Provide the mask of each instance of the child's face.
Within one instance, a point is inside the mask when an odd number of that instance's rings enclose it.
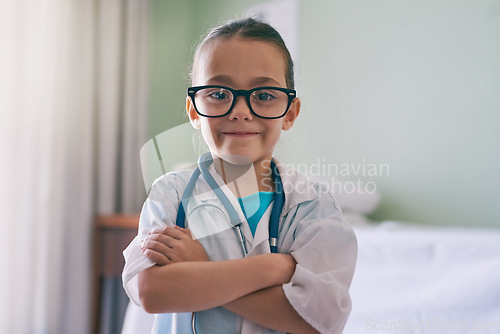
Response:
[[[285,70],[285,59],[279,48],[271,43],[234,37],[228,40],[219,40],[202,52],[196,65],[195,77],[193,81],[193,86],[210,85],[221,85],[236,89],[249,89],[263,86],[286,87]],[[291,128],[300,110],[300,100],[295,97],[288,112],[284,117],[277,119],[262,119],[252,114],[244,97],[238,98],[230,114],[222,117],[214,118],[201,117],[197,114],[189,97],[187,97],[187,112],[194,127],[201,130],[204,138],[212,153],[223,158],[230,156],[244,156],[256,163],[263,161],[270,161],[275,146],[282,130],[287,130]]]

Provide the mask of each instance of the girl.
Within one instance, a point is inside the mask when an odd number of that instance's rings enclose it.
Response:
[[[354,271],[357,248],[356,239],[352,230],[342,219],[341,212],[330,192],[276,161],[273,157],[273,151],[281,132],[292,127],[300,111],[300,100],[295,96],[292,59],[279,33],[269,25],[250,18],[225,24],[212,30],[200,44],[195,53],[186,107],[191,124],[200,130],[211,152],[200,158],[199,169],[168,173],[156,180],[141,213],[139,234],[124,252],[126,263],[123,274],[124,287],[131,299],[150,313],[157,313],[153,332],[158,333],[341,333],[351,309],[351,303],[348,291]],[[181,225],[185,224],[189,229],[176,226],[176,220]],[[273,218],[277,235],[273,237]]]

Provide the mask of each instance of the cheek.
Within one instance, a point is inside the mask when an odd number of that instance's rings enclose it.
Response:
[[[280,118],[279,120],[274,121],[273,124],[269,124],[267,131],[266,141],[275,145],[279,139],[282,130],[283,122]]]
[[[203,137],[205,141],[209,146],[213,144],[213,143],[217,141],[217,137],[216,133],[214,129],[216,128],[216,119],[212,119],[202,118],[201,123],[201,129]]]

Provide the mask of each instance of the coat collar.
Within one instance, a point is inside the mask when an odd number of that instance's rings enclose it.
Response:
[[[285,194],[285,201],[283,209],[283,213],[288,213],[289,210],[303,202],[311,201],[320,196],[309,179],[292,168],[274,158],[273,159],[280,173]]]
[[[285,195],[285,201],[282,214],[286,214],[291,209],[303,202],[311,201],[315,199],[319,196],[318,192],[309,179],[292,168],[276,159],[273,158],[281,177]],[[207,191],[209,186],[201,175],[196,186],[198,195],[201,200],[210,200],[217,199],[216,194],[212,191]],[[217,173],[213,164],[209,166],[209,172],[213,175],[215,180],[230,199],[236,197],[231,195],[227,192],[231,192],[224,182],[221,176]],[[239,205],[237,202],[231,201],[233,205]]]

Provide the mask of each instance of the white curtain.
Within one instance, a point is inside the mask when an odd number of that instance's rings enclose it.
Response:
[[[90,319],[91,235],[93,218],[98,213],[137,212],[146,196],[140,170],[139,149],[145,141],[146,107],[147,40],[149,20],[149,1],[91,0],[0,0],[0,250],[1,258],[0,289],[0,333],[90,333]]]

